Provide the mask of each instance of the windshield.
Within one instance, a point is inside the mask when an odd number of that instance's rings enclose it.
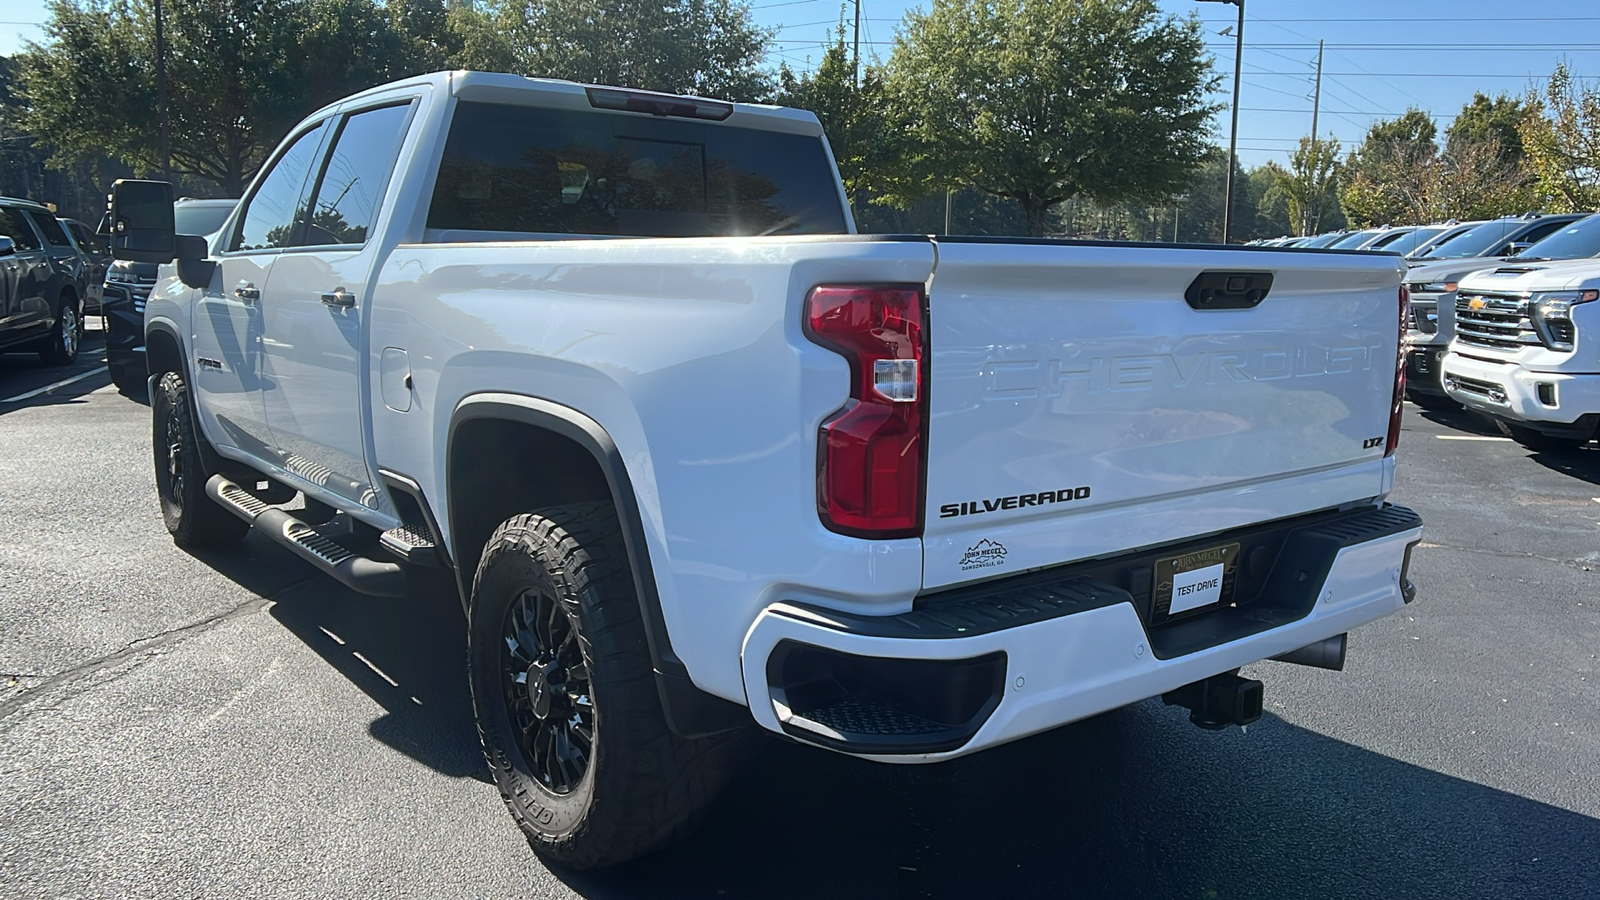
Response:
[[[1469,258],[1482,256],[1502,243],[1511,231],[1521,226],[1521,221],[1497,221],[1488,222],[1464,231],[1433,248],[1427,255],[1432,258]]]
[[[1348,235],[1329,246],[1330,249],[1355,249],[1380,232],[1378,230],[1372,229],[1356,232]]]
[[[1325,248],[1342,237],[1344,233],[1332,233],[1309,238],[1296,246],[1304,248]]]
[[[1551,234],[1517,255],[1514,259],[1574,259],[1600,256],[1600,216],[1589,216]]]
[[[1416,229],[1382,246],[1383,251],[1399,253],[1403,255],[1408,253],[1445,231],[1447,226],[1433,226]]]
[[[1390,250],[1391,245],[1412,233],[1415,229],[1405,228],[1397,228],[1381,235],[1365,246],[1365,250]]]
[[[232,210],[232,206],[214,205],[184,205],[174,204],[175,232],[181,234],[208,236],[219,230]]]

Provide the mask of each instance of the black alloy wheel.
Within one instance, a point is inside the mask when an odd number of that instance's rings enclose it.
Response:
[[[553,794],[568,794],[577,788],[590,764],[595,741],[595,714],[588,673],[573,622],[557,601],[540,589],[524,590],[508,611],[504,626],[502,659],[504,698],[508,714],[519,735],[519,746],[534,774]]]

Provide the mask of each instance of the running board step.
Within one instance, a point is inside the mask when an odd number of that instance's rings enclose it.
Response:
[[[206,483],[208,496],[267,536],[282,544],[302,558],[357,592],[374,596],[401,597],[406,595],[407,579],[403,569],[396,563],[380,561],[357,555],[284,510],[271,507],[240,486],[219,475],[214,475]]]
[[[382,533],[379,538],[379,542],[384,549],[410,564],[431,567],[443,567],[443,562],[433,537],[428,533],[425,525],[421,528],[407,524],[403,525]]]

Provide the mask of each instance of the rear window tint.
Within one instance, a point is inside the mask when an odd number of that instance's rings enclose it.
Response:
[[[846,231],[840,194],[821,138],[702,123],[618,114],[464,102],[458,105],[447,141],[427,223],[428,229],[519,233],[678,237],[773,234],[832,234]]]
[[[35,210],[27,210],[27,214],[32,218],[46,242],[53,246],[64,247],[71,247],[72,243],[64,228],[63,224],[54,216],[49,213]]]

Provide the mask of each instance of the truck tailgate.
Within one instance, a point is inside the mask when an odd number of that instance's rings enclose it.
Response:
[[[937,264],[929,289],[930,390],[924,585],[931,589],[1180,540],[1377,496],[1393,481],[1385,450],[1399,341],[1398,292],[1405,264],[1389,255],[939,239]],[[1270,293],[1252,309],[1193,308],[1184,295],[1201,272],[1271,273]]]

